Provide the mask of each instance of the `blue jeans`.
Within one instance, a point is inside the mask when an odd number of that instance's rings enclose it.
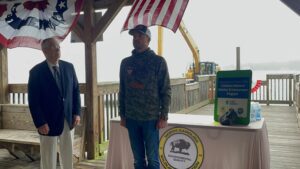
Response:
[[[126,126],[128,130],[130,142],[134,158],[134,165],[135,169],[158,169],[160,168],[159,157],[159,130],[156,128],[157,120],[141,121],[140,120],[126,119]]]

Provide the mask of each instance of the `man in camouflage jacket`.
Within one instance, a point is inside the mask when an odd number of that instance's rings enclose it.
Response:
[[[167,126],[168,114],[170,102],[171,94],[170,82],[168,70],[166,62],[163,57],[156,55],[149,47],[151,36],[150,30],[145,25],[139,25],[129,31],[129,34],[133,36],[133,43],[134,49],[131,56],[123,59],[120,68],[119,112],[121,117],[121,126],[126,127],[128,130],[130,142],[134,157],[134,163],[135,169],[160,169],[158,152],[159,142],[159,129],[163,128]]]

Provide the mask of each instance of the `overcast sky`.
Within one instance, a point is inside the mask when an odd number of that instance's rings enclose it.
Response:
[[[235,59],[236,55],[235,51],[237,46],[241,47],[241,63],[280,62],[296,60],[300,60],[300,17],[278,0],[190,0],[183,18],[186,26],[200,50],[200,61],[213,61],[217,63],[222,67],[235,64]],[[111,81],[118,80],[119,68],[120,63],[123,58],[130,55],[132,48],[132,37],[128,35],[128,31],[120,33],[123,24],[131,7],[125,7],[119,14],[109,27],[104,34],[104,41],[97,43],[98,81]],[[167,61],[171,77],[181,77],[193,60],[192,54],[179,31],[179,29],[175,35],[172,31],[164,29],[163,55]],[[38,50],[25,48],[8,49],[9,69],[9,83],[26,83],[28,78],[28,71],[36,64],[44,60],[42,53]],[[62,44],[61,48],[62,52],[62,59],[72,62],[76,69],[78,76],[80,82],[85,82],[84,47],[82,43],[70,44],[70,39],[68,36]],[[155,52],[157,49],[157,27],[153,26],[150,30],[152,31],[152,40],[150,46]]]

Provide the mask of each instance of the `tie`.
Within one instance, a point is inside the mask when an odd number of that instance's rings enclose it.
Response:
[[[61,80],[60,75],[58,70],[58,66],[53,66],[52,69],[53,67],[54,78],[58,87],[60,91],[61,93],[62,91]]]

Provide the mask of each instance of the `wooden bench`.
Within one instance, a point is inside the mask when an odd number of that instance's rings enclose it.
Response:
[[[27,105],[13,105],[0,105],[0,148],[4,148],[8,150],[10,154],[17,158],[20,158],[20,152],[24,153],[24,155],[33,161],[39,159],[40,143],[39,135],[37,132],[32,120],[29,109]],[[79,158],[81,154],[80,154],[82,142],[82,134],[83,126],[78,126],[80,127],[76,127],[75,133],[74,146],[74,157]],[[84,110],[82,108],[82,113]]]

